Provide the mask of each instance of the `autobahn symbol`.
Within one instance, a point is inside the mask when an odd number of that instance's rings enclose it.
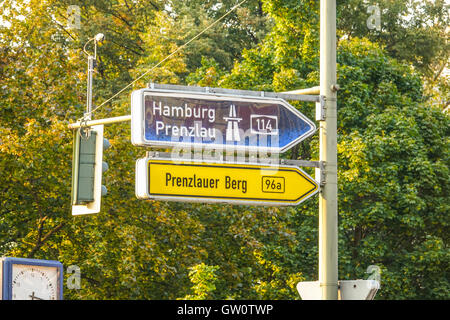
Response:
[[[236,110],[235,105],[232,104],[230,107],[229,117],[224,117],[224,119],[227,123],[226,136],[226,141],[240,141],[240,135],[239,131],[238,124],[242,119],[243,118],[237,118],[236,115]]]

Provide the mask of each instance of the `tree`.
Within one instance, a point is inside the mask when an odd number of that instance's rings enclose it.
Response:
[[[448,4],[441,0],[433,1],[363,1],[347,0],[340,2],[338,6],[339,12],[338,18],[340,35],[350,37],[366,37],[372,41],[384,45],[389,55],[398,59],[412,64],[425,74],[434,76],[448,60],[447,28],[449,21]],[[375,8],[379,10],[379,27],[370,23],[371,15],[377,15]]]
[[[422,73],[427,95],[433,97],[434,103],[445,109],[448,105],[449,98],[448,93],[449,82],[448,78],[444,73],[449,57],[448,28],[450,20],[448,3],[442,0],[424,1],[413,0],[407,1],[375,1],[343,0],[338,2],[338,24],[339,36],[348,38],[357,37],[365,37],[372,41],[384,46],[387,54],[399,60],[411,64]],[[378,19],[378,27],[373,23],[373,19]]]
[[[100,31],[104,32],[108,41],[98,49],[98,65],[94,83],[95,92],[94,103],[98,105],[126,84],[146,60],[147,50],[140,52],[139,45],[149,41],[145,33],[155,25],[145,25],[145,30],[140,29],[146,16],[164,16],[159,7],[153,2],[133,2],[132,6],[126,2],[77,2],[81,16],[81,29],[72,30],[65,26],[68,2],[50,2],[5,2],[6,20],[12,24],[1,29],[2,59],[1,97],[3,105],[1,120],[2,141],[1,154],[2,179],[1,238],[1,255],[59,260],[66,266],[77,265],[81,272],[81,290],[65,290],[65,298],[88,299],[172,299],[190,294],[189,270],[209,259],[221,261],[225,268],[220,272],[221,280],[217,285],[226,290],[215,290],[214,295],[238,297],[244,296],[269,297],[266,292],[253,288],[254,278],[245,276],[255,273],[264,278],[267,265],[261,257],[269,251],[261,249],[258,258],[248,246],[259,249],[264,238],[278,236],[272,243],[288,244],[287,251],[293,248],[289,234],[282,225],[273,228],[272,223],[285,216],[275,211],[262,220],[242,221],[240,208],[137,201],[134,195],[134,160],[144,155],[144,150],[132,147],[129,142],[130,129],[120,124],[108,126],[105,134],[113,146],[103,155],[111,168],[103,177],[108,189],[108,196],[102,199],[102,211],[99,215],[70,217],[70,168],[72,132],[67,129],[67,124],[82,116],[85,97],[85,58],[80,51],[87,40]],[[116,113],[127,112],[125,95],[101,108],[94,115],[99,118]],[[218,225],[211,213],[219,209],[223,225]],[[118,35],[120,28],[125,28],[130,35],[126,39]],[[252,218],[257,214],[250,208],[246,216]],[[276,288],[280,284],[267,282],[269,287]],[[174,66],[169,63],[165,70],[171,72]],[[279,277],[276,273],[267,277],[275,280]],[[249,233],[250,228],[257,232],[256,236]],[[272,263],[268,270],[278,270]],[[212,230],[223,236],[219,240]],[[170,48],[170,41],[161,48]],[[179,60],[181,68],[185,60]],[[219,246],[223,250],[215,252]]]
[[[102,200],[102,213],[86,216],[70,217],[70,165],[72,153],[72,133],[66,126],[82,116],[84,110],[86,58],[81,51],[87,40],[99,32],[105,33],[106,41],[99,49],[94,102],[98,106],[174,50],[181,47],[187,39],[234,5],[234,1],[206,2],[202,9],[196,1],[108,1],[3,1],[0,15],[9,24],[0,26],[0,133],[0,161],[2,189],[0,213],[0,254],[60,260],[65,266],[79,265],[81,273],[81,290],[65,290],[65,299],[173,299],[184,297],[251,299],[299,299],[295,286],[298,281],[315,280],[317,273],[317,199],[313,198],[294,208],[263,207],[176,203],[136,200],[134,193],[134,162],[146,152],[129,144],[130,127],[122,124],[109,125],[104,132],[113,146],[103,154],[110,167],[103,177],[109,193]],[[420,78],[413,70],[392,58],[375,43],[352,36],[350,41],[342,39],[339,44],[339,79],[342,89],[339,93],[340,269],[341,279],[363,278],[368,264],[380,265],[382,272],[381,298],[448,298],[448,277],[442,277],[448,257],[448,224],[445,214],[448,210],[448,116],[427,105]],[[209,84],[235,88],[280,91],[318,85],[318,1],[252,1],[222,23],[230,29],[212,28],[205,36],[205,41],[196,41],[134,85],[143,87],[149,79],[172,83]],[[129,89],[94,112],[94,118],[129,114]],[[312,137],[285,155],[291,158],[318,159],[318,137]],[[79,5],[81,18],[80,29],[67,28],[68,5]],[[310,119],[314,112],[310,104],[294,103]],[[229,51],[222,49],[228,41]]]
[[[215,59],[220,67],[228,70],[232,67],[234,60],[240,59],[243,48],[253,48],[262,40],[267,33],[270,27],[270,21],[267,15],[263,10],[263,2],[259,0],[249,0],[244,3],[233,11],[228,11],[238,3],[229,0],[221,1],[205,1],[192,0],[188,1],[172,1],[170,10],[168,10],[168,14],[172,17],[178,30],[178,36],[182,35],[186,41],[199,33],[205,28],[222,17],[227,14],[219,23],[203,34],[201,38],[191,44],[189,50],[186,50],[186,63],[191,73],[201,65],[201,60],[202,56]],[[181,40],[176,43],[182,45]]]
[[[423,103],[419,77],[394,60],[386,58],[376,46],[366,43],[363,51],[361,41],[354,41],[343,45],[338,59],[340,64],[339,81],[345,89],[339,94],[340,138],[338,149],[340,191],[339,204],[341,244],[341,275],[362,277],[368,266],[374,264],[382,268],[380,298],[399,299],[446,299],[449,282],[442,278],[443,266],[448,260],[448,226],[446,216],[449,206],[447,197],[448,189],[448,128],[449,118],[436,107]],[[427,270],[423,267],[424,259],[429,263]]]
[[[147,25],[142,36],[145,53],[138,62],[138,66],[134,71],[135,77],[142,74],[146,73],[145,80],[160,83],[183,83],[189,75],[202,66],[203,59],[213,59],[220,69],[231,70],[234,60],[240,59],[242,48],[253,48],[263,37],[267,31],[269,22],[262,10],[262,2],[253,0],[247,2],[229,14],[225,15],[235,5],[234,1],[171,1],[163,11],[157,13],[152,24]],[[200,33],[202,37],[196,38]],[[140,82],[145,86],[145,81]],[[165,61],[159,65],[159,61]]]
[[[444,299],[448,297],[448,281],[442,277],[443,267],[448,262],[448,226],[446,215],[449,204],[447,197],[448,189],[448,117],[437,108],[425,103],[420,75],[408,67],[387,56],[385,52],[376,45],[367,40],[354,38],[350,41],[340,40],[338,51],[338,82],[342,88],[338,94],[339,208],[339,255],[341,279],[353,279],[364,278],[368,266],[375,264],[382,269],[380,298],[401,299],[410,298]],[[221,80],[228,86],[258,88],[262,86],[275,88],[275,72],[288,66],[274,63],[274,52],[281,49],[273,46],[272,38],[261,44],[261,50],[250,50],[244,53],[244,60],[235,66],[231,73]],[[310,241],[315,230],[316,217],[303,207],[296,216],[299,221],[292,220],[298,243],[308,241],[298,248],[298,254],[314,258],[297,270],[310,280],[317,279],[315,262],[317,246]],[[311,86],[319,82],[318,73],[313,71],[308,74],[299,73],[298,79]],[[317,140],[309,152],[317,157]],[[284,83],[290,83],[288,78]]]
[[[0,114],[2,190],[1,229],[0,249],[4,255],[9,254],[26,257],[34,257],[57,256],[57,250],[52,244],[66,226],[64,210],[68,210],[67,196],[70,189],[65,179],[70,175],[70,145],[71,135],[65,130],[69,119],[76,114],[76,110],[79,85],[75,79],[66,75],[78,73],[72,62],[73,57],[61,42],[53,40],[57,30],[45,6],[38,2],[31,2],[35,9],[29,13],[25,3],[17,1],[13,3],[5,2],[2,6],[2,13],[4,24],[0,30],[0,40],[2,56],[0,83],[0,98],[3,106]]]

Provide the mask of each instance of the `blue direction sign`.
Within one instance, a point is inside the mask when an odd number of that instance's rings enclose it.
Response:
[[[133,145],[160,147],[199,147],[211,149],[228,149],[252,151],[261,150],[278,153],[284,152],[315,132],[315,124],[283,99],[249,97],[162,90],[142,89],[133,92],[131,99],[131,137]]]

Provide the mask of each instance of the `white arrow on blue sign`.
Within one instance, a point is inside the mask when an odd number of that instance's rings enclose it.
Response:
[[[160,147],[200,147],[210,149],[232,148],[236,150],[257,151],[261,150],[278,153],[284,152],[315,132],[315,124],[283,99],[273,98],[239,96],[163,90],[141,89],[133,92],[131,98],[131,137],[133,145]]]

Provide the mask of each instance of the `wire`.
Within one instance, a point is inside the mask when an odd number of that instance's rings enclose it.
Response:
[[[111,97],[95,108],[91,111],[85,114],[84,116],[88,116],[101,107],[113,99],[142,78],[147,74],[163,63],[178,52],[187,46],[199,37],[208,30],[227,16],[233,11],[248,0],[244,0],[232,7],[232,8],[222,16],[218,19],[212,23],[199,33],[184,44],[171,53],[162,60],[155,65],[150,69],[145,72],[138,77]]]

